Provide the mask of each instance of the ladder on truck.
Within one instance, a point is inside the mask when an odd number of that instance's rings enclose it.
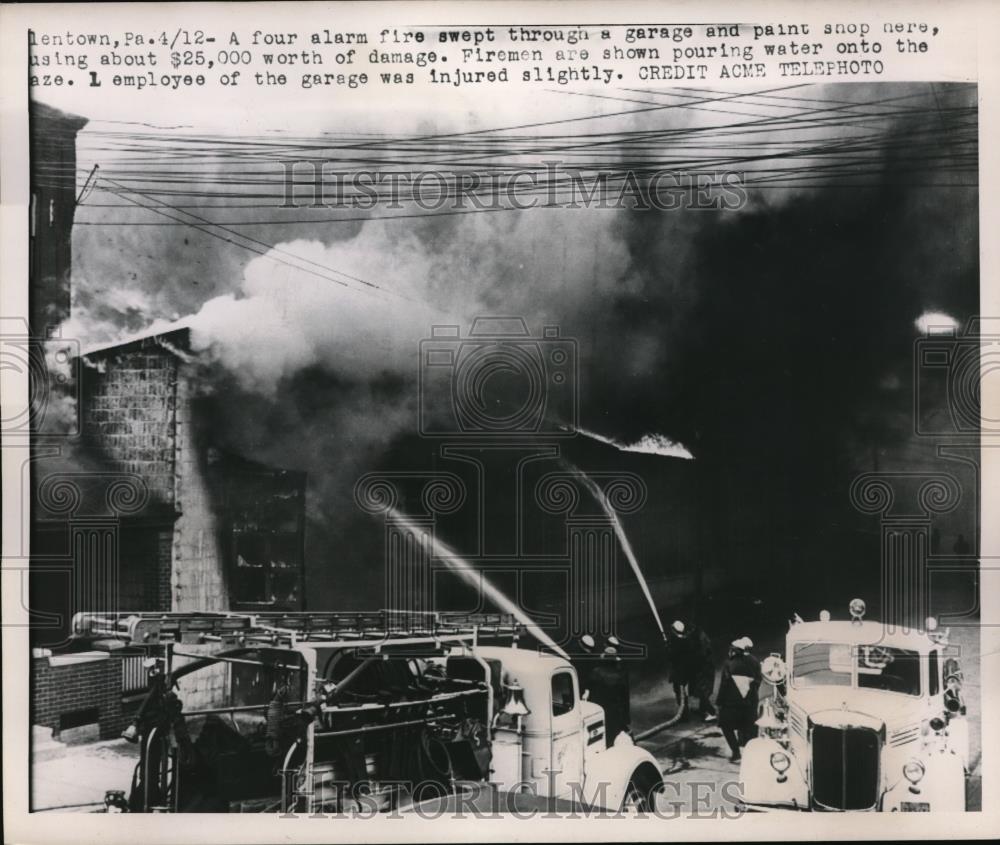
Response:
[[[319,645],[380,645],[446,642],[465,642],[474,646],[480,638],[510,638],[516,642],[525,629],[510,613],[416,612],[381,610],[374,612],[269,612],[254,613],[232,612],[81,612],[73,615],[72,637],[77,640],[110,641],[127,646],[147,646],[218,643],[224,646],[264,645],[287,647],[308,643]]]

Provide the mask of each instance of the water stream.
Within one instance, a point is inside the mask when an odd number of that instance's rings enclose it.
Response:
[[[479,572],[445,543],[432,535],[431,537],[435,557],[441,560],[472,587],[481,592],[501,610],[512,615],[541,643],[565,659],[569,659],[567,653],[558,645],[515,603],[487,579],[484,573]],[[409,518],[393,507],[389,509],[392,517],[419,541],[426,532],[411,522]]]

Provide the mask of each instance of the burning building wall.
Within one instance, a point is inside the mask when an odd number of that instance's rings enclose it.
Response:
[[[86,471],[51,473],[83,489],[81,504],[71,515],[74,519],[94,514],[117,480],[131,480],[142,503],[123,516],[119,524],[117,578],[114,592],[98,607],[80,607],[76,610],[197,611],[252,609],[298,610],[303,608],[304,474],[269,467],[214,449],[208,429],[199,418],[199,362],[188,350],[186,329],[86,351],[81,376],[81,442],[76,454]],[[53,513],[42,499],[37,517],[39,544],[50,554],[59,554],[57,536],[65,534],[65,514]],[[88,580],[88,573],[76,572],[76,580]],[[39,490],[46,490],[46,475]]]
[[[68,649],[71,614],[81,611],[139,611],[300,610],[304,608],[303,559],[305,474],[266,466],[217,448],[199,410],[210,364],[191,351],[189,331],[182,328],[87,348],[71,368],[77,383],[62,399],[75,422],[54,441],[50,432],[35,430],[35,455],[30,465],[32,506],[29,594],[32,617],[31,642],[36,648],[32,676],[32,721],[58,731],[95,725],[101,737],[113,736],[129,717],[128,697],[139,692],[145,674],[130,655],[106,651],[81,653]],[[31,328],[46,335],[70,316],[72,229],[77,200],[75,139],[87,120],[32,104]],[[228,673],[199,673],[197,700],[209,705],[227,691]]]
[[[83,434],[85,447],[100,455],[111,469],[139,475],[149,486],[151,514],[168,514],[172,537],[169,573],[159,572],[155,609],[186,611],[253,609],[297,610],[302,608],[303,474],[269,468],[222,452],[211,445],[210,432],[198,416],[199,362],[191,353],[187,329],[178,330],[87,352],[83,381]],[[126,583],[134,583],[138,573],[122,573]]]
[[[148,611],[303,610],[304,474],[268,467],[215,449],[199,414],[199,361],[189,350],[186,329],[86,351],[81,372],[80,411],[82,435],[71,459],[46,472],[47,461],[41,461],[33,536],[34,559],[65,562],[71,589],[57,589],[52,574],[34,573],[33,608],[61,618],[65,624],[36,629],[35,644],[57,646],[65,640],[68,619],[77,611]],[[53,656],[43,653],[36,659],[34,722],[60,730],[92,717],[104,737],[121,729],[133,709],[123,705],[137,658],[124,653]],[[225,664],[187,678],[185,693],[192,706],[217,706],[228,696],[229,674]]]

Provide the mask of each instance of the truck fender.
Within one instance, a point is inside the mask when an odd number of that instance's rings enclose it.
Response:
[[[968,771],[969,765],[969,729],[967,717],[963,716],[951,720],[948,725],[947,729],[948,733],[948,747],[954,750],[961,760],[966,771]]]
[[[809,794],[808,783],[796,757],[791,751],[782,747],[780,743],[770,737],[759,737],[749,741],[742,750],[740,772],[743,801],[748,805],[779,806],[809,808]],[[771,766],[771,755],[777,752],[785,754],[792,762],[782,776]]]
[[[910,804],[928,804],[930,811],[964,811],[966,806],[965,791],[965,770],[960,755],[946,750],[941,752],[935,751],[914,756],[924,767],[924,776],[916,785],[911,785],[902,774],[902,769],[886,772],[888,788],[883,799],[883,812],[901,811],[903,802]]]
[[[662,790],[662,777],[658,763],[653,755],[646,750],[634,744],[628,734],[620,734],[614,745],[588,762],[584,787],[584,799],[593,806],[598,806],[617,811],[621,807],[626,795],[626,791],[633,774],[638,771],[657,780],[657,790]]]

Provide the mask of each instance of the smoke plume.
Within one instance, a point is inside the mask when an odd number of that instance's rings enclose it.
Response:
[[[308,226],[261,256],[240,258],[232,248],[198,242],[199,233],[176,228],[160,233],[118,231],[107,244],[91,233],[76,247],[84,271],[74,305],[73,332],[95,340],[182,323],[191,327],[193,346],[214,369],[204,388],[217,435],[226,446],[273,465],[309,471],[309,514],[325,537],[344,519],[354,482],[417,430],[418,345],[436,323],[468,327],[480,315],[523,315],[534,333],[552,323],[579,343],[581,426],[639,453],[663,449],[694,456],[719,520],[754,531],[777,520],[788,536],[824,538],[813,530],[846,502],[846,481],[871,451],[907,442],[915,319],[929,309],[968,316],[978,304],[977,194],[973,188],[926,188],[915,174],[906,140],[925,130],[924,119],[888,116],[891,129],[876,167],[869,165],[861,188],[790,186],[749,191],[749,204],[741,210],[674,211],[543,209]],[[123,275],[123,254],[156,255],[144,278]],[[742,549],[750,560],[773,561],[771,545],[751,538]],[[908,86],[870,88],[882,97],[912,93]],[[253,235],[273,238],[274,230],[262,227]],[[141,239],[159,238],[160,252]]]

